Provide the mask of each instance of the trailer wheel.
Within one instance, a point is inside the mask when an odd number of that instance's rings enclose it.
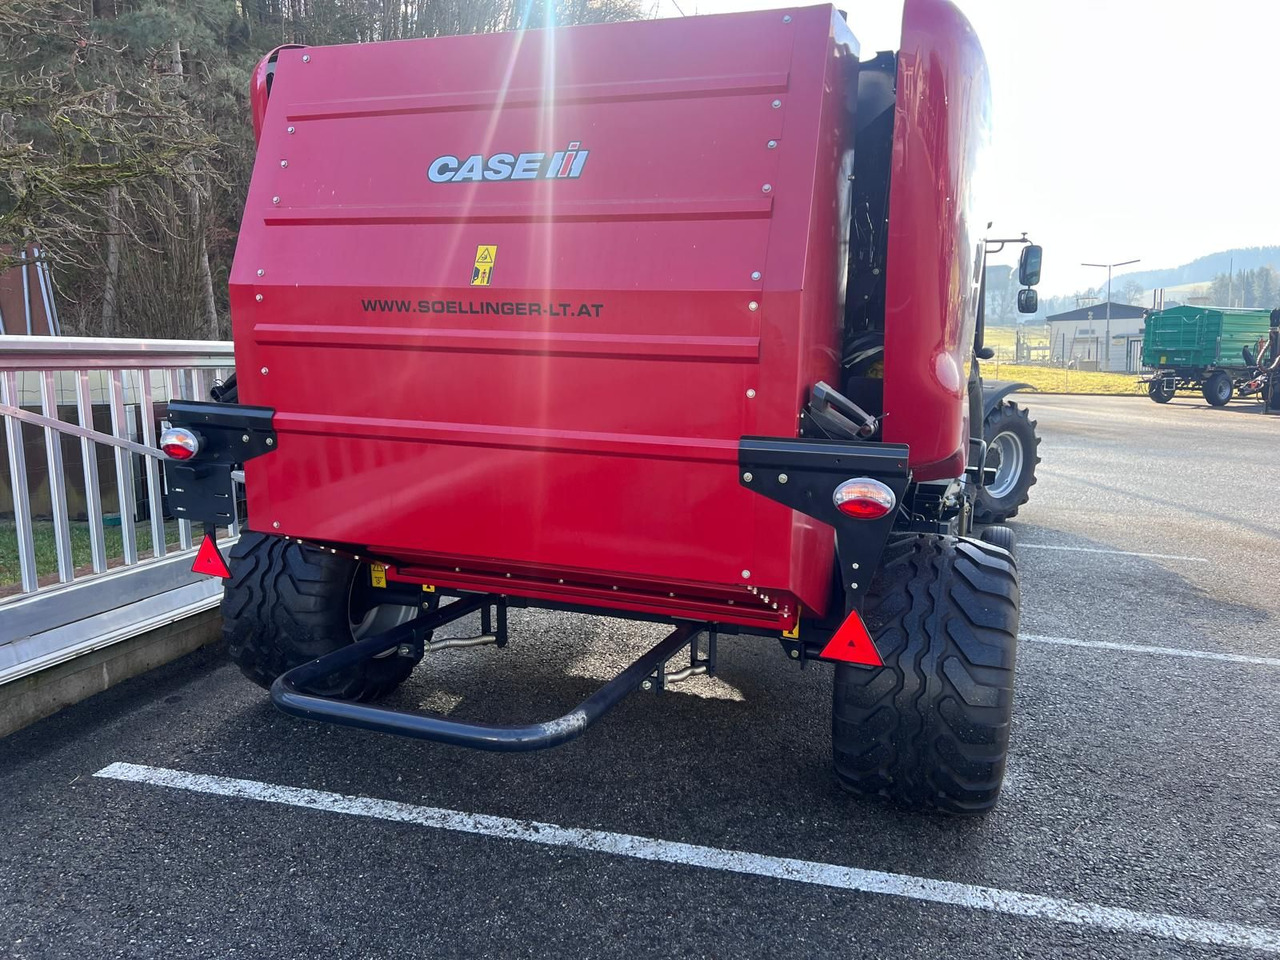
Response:
[[[975,540],[929,535],[916,535],[892,539],[867,599],[865,620],[885,665],[874,669],[843,663],[835,665],[833,709],[833,748],[835,773],[843,787],[861,795],[885,797],[907,806],[963,815],[983,815],[996,804],[1004,775],[1011,722],[1019,595],[1015,561],[1006,551]]]
[[[225,582],[221,611],[231,658],[248,678],[267,689],[285,671],[364,637],[400,624],[418,613],[415,607],[369,603],[365,591],[356,589],[357,575],[368,568],[362,563],[279,537],[246,531],[232,550],[230,560],[231,578]],[[311,687],[317,695],[364,701],[375,699],[390,692],[410,675],[418,659],[394,653],[369,661],[347,674],[335,676]]]
[[[994,408],[984,420],[984,435],[988,448],[986,466],[996,470],[995,480],[979,488],[976,497],[974,519],[983,524],[1000,523],[1017,515],[1019,508],[1028,501],[1030,487],[1036,483],[1035,469],[1040,460],[1038,453],[1039,439],[1036,433],[1036,422],[1031,420],[1027,411],[1007,399]]]
[[[1148,381],[1148,394],[1150,398],[1157,403],[1164,404],[1170,402],[1174,395],[1175,391],[1166,389],[1164,378],[1157,378]]]
[[[1204,382],[1202,386],[1202,393],[1206,401],[1211,405],[1216,407],[1225,406],[1231,399],[1233,391],[1233,383],[1231,377],[1225,371],[1219,370],[1210,375]]]

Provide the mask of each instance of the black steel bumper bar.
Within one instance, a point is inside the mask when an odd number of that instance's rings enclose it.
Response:
[[[698,623],[682,623],[668,636],[570,712],[552,721],[516,726],[461,722],[433,715],[408,712],[361,703],[318,696],[306,692],[308,685],[332,674],[341,672],[404,644],[421,644],[426,631],[485,607],[495,599],[484,595],[460,600],[379,635],[365,639],[297,667],[278,677],[271,689],[271,700],[280,710],[294,716],[455,745],[504,752],[530,751],[557,746],[577,737],[640,685],[709,625]]]

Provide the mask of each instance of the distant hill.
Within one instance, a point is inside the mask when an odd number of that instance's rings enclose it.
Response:
[[[1207,255],[1180,266],[1172,268],[1136,271],[1117,274],[1115,279],[1121,281],[1136,280],[1146,290],[1190,284],[1209,284],[1218,274],[1225,274],[1233,267],[1236,272],[1270,265],[1280,271],[1280,245],[1259,247],[1237,248]]]

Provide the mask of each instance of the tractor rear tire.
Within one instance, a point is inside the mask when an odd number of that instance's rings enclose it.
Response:
[[[374,606],[356,600],[365,592],[355,589],[357,576],[368,573],[365,564],[277,536],[246,532],[232,549],[230,560],[231,577],[225,584],[221,608],[224,635],[232,659],[249,679],[268,689],[278,676],[297,666],[349,644],[383,612],[383,630],[418,613],[415,608]],[[353,670],[310,685],[309,690],[318,695],[358,701],[374,700],[390,692],[409,676],[420,658],[395,653],[364,662]]]
[[[1202,384],[1202,394],[1205,400],[1212,406],[1219,407],[1227,405],[1232,398],[1233,390],[1233,383],[1230,375],[1223,371],[1219,370],[1210,375]]]
[[[1007,526],[997,525],[988,527],[981,532],[980,539],[984,542],[999,547],[1013,555],[1016,542],[1013,530]]]
[[[860,795],[888,798],[904,806],[961,815],[985,815],[997,802],[1005,770],[1012,713],[1019,593],[1015,561],[1006,551],[976,540],[934,535],[911,535],[891,540],[867,598],[864,620],[885,665],[879,669],[838,662],[835,666],[833,706],[833,758],[837,779],[845,788]]]
[[[1155,402],[1161,404],[1165,404],[1169,402],[1173,399],[1176,389],[1172,391],[1166,389],[1164,378],[1151,379],[1148,383],[1148,396]]]
[[[1027,410],[1005,399],[987,415],[984,422],[984,438],[988,446],[987,463],[996,465],[997,473],[995,481],[978,489],[974,505],[974,521],[984,524],[1001,523],[1017,515],[1020,507],[1028,501],[1030,487],[1036,483],[1036,466],[1042,461],[1037,452],[1040,440],[1036,432],[1037,423],[1031,420]]]

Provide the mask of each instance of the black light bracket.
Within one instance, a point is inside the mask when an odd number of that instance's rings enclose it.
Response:
[[[859,520],[840,512],[833,501],[836,488],[845,480],[862,477],[878,480],[891,489],[900,509],[911,478],[907,445],[812,439],[788,439],[761,437],[742,437],[739,446],[739,485],[834,527],[840,580],[846,597],[846,610],[860,610],[898,513],[898,508],[876,520]]]

